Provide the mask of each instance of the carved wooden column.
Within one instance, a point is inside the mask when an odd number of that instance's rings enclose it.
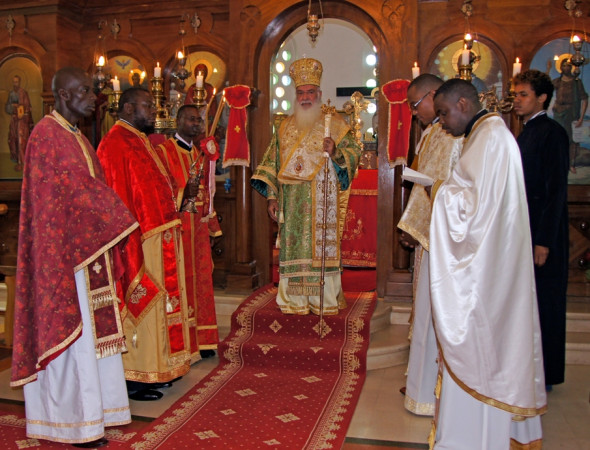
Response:
[[[260,275],[257,271],[256,262],[253,258],[252,251],[252,189],[250,185],[251,171],[250,167],[237,166],[235,170],[236,175],[235,184],[236,189],[235,208],[235,240],[236,246],[235,261],[232,265],[228,274],[226,292],[249,292],[259,287],[259,283]],[[248,114],[257,107],[257,103],[258,91],[253,88],[251,94],[250,105],[248,108]],[[252,130],[248,130],[250,135]]]

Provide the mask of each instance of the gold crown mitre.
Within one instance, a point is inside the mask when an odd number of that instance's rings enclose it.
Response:
[[[311,85],[320,86],[320,82],[323,70],[322,65],[318,60],[311,58],[303,58],[293,62],[290,67],[289,72],[290,77],[294,82],[296,87],[304,85]]]

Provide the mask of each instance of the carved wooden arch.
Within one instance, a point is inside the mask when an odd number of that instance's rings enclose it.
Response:
[[[51,79],[55,69],[44,63],[47,59],[47,51],[43,45],[33,38],[27,35],[18,35],[13,35],[10,46],[0,48],[0,61],[3,61],[12,56],[16,53],[20,53],[30,58],[39,68],[43,82],[43,91],[51,91]]]
[[[307,3],[300,3],[284,9],[276,15],[274,19],[267,24],[256,46],[253,59],[256,63],[254,68],[253,77],[256,86],[260,91],[257,103],[261,106],[252,111],[250,129],[255,129],[257,133],[252,133],[252,144],[251,167],[257,167],[271,137],[271,113],[267,106],[269,97],[270,75],[270,64],[280,45],[293,30],[307,22]],[[377,70],[381,73],[383,66],[391,67],[391,62],[384,56],[388,39],[378,22],[362,9],[349,3],[339,2],[326,2],[323,6],[324,18],[340,19],[355,25],[369,37],[377,49],[379,55]],[[254,256],[263,272],[270,267],[270,232],[265,200],[259,195],[253,193],[253,221],[256,230],[253,234],[254,246],[253,244]],[[268,272],[262,277],[268,281]],[[386,116],[384,111],[380,116]],[[322,38],[321,32],[318,39]]]
[[[153,73],[153,69],[156,65],[156,58],[152,51],[147,47],[134,40],[120,39],[116,41],[111,41],[107,43],[105,50],[106,50],[107,58],[111,58],[122,55],[128,55],[139,61],[140,63],[145,69],[148,74]]]
[[[530,49],[522,59],[523,67],[529,68],[533,58],[542,47],[551,42],[557,39],[570,38],[572,32],[571,28],[567,29],[563,28],[562,30],[557,30],[550,34],[544,34],[542,40],[538,40]],[[581,34],[579,30],[577,34]],[[536,36],[534,33],[532,36]]]
[[[492,49],[500,61],[502,73],[507,76],[503,77],[503,80],[508,80],[512,73],[508,71],[511,67],[507,56],[500,46],[498,46],[496,42],[490,39],[486,36],[478,33],[478,41]],[[444,40],[438,42],[438,43],[431,51],[426,62],[425,69],[430,68],[441,49],[453,42],[463,40],[463,34],[455,34],[446,37]]]

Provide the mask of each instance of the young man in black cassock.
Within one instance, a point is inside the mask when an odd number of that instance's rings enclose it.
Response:
[[[516,97],[514,101],[514,111],[524,120],[524,127],[517,140],[521,152],[529,212],[534,256],[536,286],[540,319],[545,375],[547,390],[551,390],[554,384],[563,383],[565,367],[566,311],[566,295],[568,276],[568,225],[567,190],[569,159],[567,131],[545,113],[550,102],[554,88],[550,78],[545,74],[536,70],[529,70],[515,77]]]

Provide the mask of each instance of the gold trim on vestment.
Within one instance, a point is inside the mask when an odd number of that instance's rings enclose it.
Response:
[[[519,442],[513,438],[511,438],[510,441],[510,450],[541,450],[542,448],[542,439],[538,439],[525,444],[523,444]]]
[[[175,219],[170,221],[148,231],[144,233],[141,237],[142,242],[144,242],[153,236],[174,227],[182,225],[181,219]]]
[[[97,359],[108,357],[123,352],[127,351],[119,309],[119,300],[116,294],[115,287],[115,282],[112,271],[112,263],[110,255],[110,251],[105,251],[104,256],[107,274],[107,285],[100,287],[99,289],[91,290],[89,271],[88,266],[84,267],[85,288],[87,296],[93,340]],[[93,313],[97,310],[106,307],[110,307],[115,318],[116,328],[116,332],[106,336],[97,337],[95,317]]]
[[[514,415],[519,415],[527,417],[532,417],[543,414],[547,411],[547,404],[539,408],[526,408],[510,405],[489,397],[485,396],[470,388],[454,375],[445,360],[445,364],[447,371],[459,387],[476,399],[481,402],[508,412]],[[441,356],[444,358],[441,352]]]
[[[97,420],[72,423],[59,423],[40,420],[27,419],[27,423],[33,425],[38,425],[45,426],[53,428],[77,428],[87,426],[92,426],[97,425],[103,423],[103,418]]]
[[[190,355],[188,355],[186,364],[183,365],[162,373],[154,372],[147,372],[149,373],[133,370],[125,370],[125,380],[134,381],[149,383],[167,382],[174,379],[187,374],[190,369]]]
[[[39,363],[39,361],[47,359],[51,355],[60,351],[66,348],[78,338],[82,331],[82,321],[80,316],[80,321],[78,325],[71,334],[58,345],[48,350],[39,357],[37,359],[35,366],[37,370],[41,370],[41,366]],[[37,372],[29,377],[14,382],[10,382],[10,387],[16,387],[24,385],[37,379]]]
[[[52,435],[48,435],[34,434],[26,432],[26,437],[30,439],[39,439],[68,444],[85,443],[94,441],[100,439],[104,437],[104,433],[100,434],[90,437],[82,439],[67,439],[56,437]]]
[[[132,419],[127,419],[129,420],[114,422],[109,422],[105,421],[104,423],[104,427],[110,427],[121,426],[126,425],[132,423]]]
[[[134,224],[129,227],[115,238],[108,243],[104,245],[90,256],[83,261],[79,264],[74,267],[74,273],[83,268],[92,262],[104,253],[109,249],[113,247],[122,240],[132,233],[135,229],[139,227],[139,223],[135,222]]]
[[[418,402],[406,394],[404,400],[404,405],[406,409],[414,414],[424,416],[433,416],[435,411],[435,407],[434,403],[422,402]]]

